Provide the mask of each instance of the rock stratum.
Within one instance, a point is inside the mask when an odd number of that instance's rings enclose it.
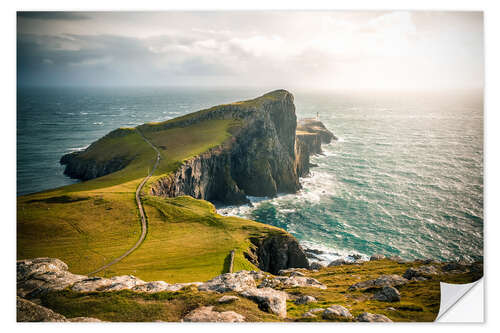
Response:
[[[253,100],[217,106],[165,122],[153,125],[145,124],[137,127],[138,131],[146,136],[174,128],[186,128],[206,121],[223,120],[231,120],[239,123],[232,131],[232,136],[222,144],[185,161],[174,171],[156,180],[150,187],[150,194],[159,196],[170,197],[185,195],[218,203],[229,204],[241,204],[250,202],[246,196],[264,196],[273,197],[280,193],[293,193],[301,188],[299,178],[308,174],[310,165],[309,159],[311,155],[321,153],[321,144],[337,139],[320,121],[309,119],[301,121],[297,125],[293,95],[284,90],[276,90]],[[86,150],[65,155],[61,159],[61,164],[66,164],[65,173],[71,177],[86,180],[98,177],[120,170],[134,160],[127,156],[114,155],[107,158],[95,158],[93,151],[98,150],[100,141],[121,135],[122,131],[116,130],[89,146]]]

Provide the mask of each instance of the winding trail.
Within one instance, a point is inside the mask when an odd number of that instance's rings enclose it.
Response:
[[[140,193],[143,187],[152,175],[156,169],[159,163],[161,158],[160,151],[147,139],[144,136],[138,129],[136,129],[139,135],[157,152],[157,156],[156,161],[152,169],[146,177],[142,181],[137,188],[135,194],[136,203],[139,210],[141,221],[141,235],[139,239],[130,249],[120,256],[116,258],[110,262],[87,274],[89,276],[93,275],[103,270],[104,270],[117,263],[126,257],[139,247],[145,239],[147,232],[147,223],[143,207],[141,200]]]

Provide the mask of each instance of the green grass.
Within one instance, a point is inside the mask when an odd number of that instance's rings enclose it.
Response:
[[[69,318],[79,317],[83,316],[96,318],[107,321],[130,322],[156,321],[158,320],[172,322],[179,321],[189,312],[201,306],[214,306],[214,311],[235,311],[245,317],[247,321],[279,321],[278,317],[268,313],[262,312],[254,302],[243,298],[234,303],[221,305],[217,301],[221,296],[216,293],[200,292],[193,288],[188,287],[176,292],[163,292],[154,294],[138,293],[126,291],[103,293],[77,293],[66,290],[46,295],[42,299],[42,304]]]
[[[149,196],[144,200],[148,217],[148,236],[140,248],[135,251],[133,255],[112,266],[103,274],[111,276],[130,273],[148,281],[155,280],[163,280],[170,283],[183,282],[205,281],[215,276],[226,272],[225,264],[226,258],[232,249],[236,249],[234,270],[249,269],[258,269],[244,258],[243,254],[251,245],[248,239],[252,236],[269,233],[284,232],[279,229],[247,220],[233,217],[226,217],[216,214],[214,206],[208,202],[191,198],[186,196],[166,199]]]
[[[81,158],[98,160],[117,157],[132,160],[125,168],[111,174],[88,181],[30,195],[17,197],[17,259],[47,256],[59,258],[68,264],[72,272],[84,274],[96,269],[127,251],[140,237],[140,222],[134,196],[138,185],[152,167],[156,158],[156,152],[143,139],[136,129],[117,129],[96,142],[83,154]],[[217,215],[213,206],[207,202],[186,197],[167,199],[145,195],[151,183],[177,169],[185,160],[223,144],[230,144],[232,135],[240,125],[239,121],[225,119],[203,121],[187,127],[153,130],[154,125],[146,124],[141,126],[141,133],[161,150],[161,160],[159,166],[143,190],[145,212],[148,218],[148,234],[143,244],[127,258],[99,274],[105,276],[124,274],[133,274],[144,280],[163,280],[171,282],[204,281],[224,272],[224,261],[231,250],[236,249],[234,269],[256,269],[242,255],[251,245],[247,238],[253,235],[261,235],[271,232],[285,232],[279,229],[247,220]]]

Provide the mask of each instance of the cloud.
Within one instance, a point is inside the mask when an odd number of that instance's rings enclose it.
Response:
[[[91,19],[91,17],[77,12],[49,11],[35,12],[36,11],[17,11],[17,17],[20,18],[36,20],[54,20],[71,21],[75,21],[86,20]]]
[[[213,85],[259,85],[264,84],[286,87],[297,85],[356,88],[361,86],[376,87],[426,86],[431,82],[436,82],[435,75],[440,72],[453,85],[482,83],[482,18],[405,12],[391,12],[362,14],[312,13],[269,13],[265,15],[243,14],[208,16],[201,14],[170,13],[166,16],[126,13],[93,14],[90,20],[75,21],[39,20],[22,20],[18,25],[18,80],[20,84],[41,85],[45,84],[62,85],[138,85],[176,85],[180,84]],[[141,34],[125,33],[137,28],[142,30]]]

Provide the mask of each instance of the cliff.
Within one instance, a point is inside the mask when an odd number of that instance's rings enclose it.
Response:
[[[164,122],[145,124],[133,129],[121,129],[114,131],[91,145],[84,151],[65,155],[61,159],[61,163],[66,165],[65,173],[71,177],[86,180],[102,176],[123,169],[141,154],[123,150],[124,142],[136,132],[135,136],[143,135],[159,148],[176,147],[175,137],[166,141],[162,138],[170,131],[182,129],[188,130],[212,122],[231,121],[230,137],[220,144],[185,160],[180,161],[172,170],[157,178],[149,186],[150,195],[169,197],[189,195],[195,198],[223,204],[239,204],[248,202],[247,196],[264,196],[273,197],[280,193],[293,193],[301,188],[299,177],[307,175],[310,166],[309,159],[310,154],[321,153],[321,143],[328,143],[335,138],[320,121],[308,120],[301,121],[298,128],[293,99],[293,95],[284,90],[277,90],[252,100],[217,106]],[[171,155],[166,148],[165,155]],[[121,142],[116,138],[122,138]]]
[[[220,106],[196,113],[190,117],[173,123],[168,122],[153,129],[145,125],[141,129],[147,136],[152,130],[165,129],[172,126],[187,126],[210,119],[231,119],[239,121],[239,126],[233,133],[231,140],[224,145],[188,160],[172,174],[159,180],[151,186],[151,194],[170,197],[186,194],[201,199],[228,204],[237,204],[249,202],[246,196],[275,196],[279,193],[291,193],[300,189],[299,176],[295,167],[295,142],[296,118],[292,95],[284,90],[278,90],[253,100]]]
[[[295,163],[297,174],[301,177],[306,176],[309,172],[311,166],[310,161],[310,156],[316,154],[321,154],[322,152],[321,145],[330,143],[334,140],[337,140],[334,134],[327,129],[321,121],[312,119],[303,119],[298,122],[296,131],[295,154]]]

